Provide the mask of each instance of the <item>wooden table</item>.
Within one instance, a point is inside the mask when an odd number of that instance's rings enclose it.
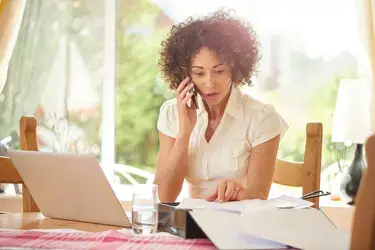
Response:
[[[79,222],[53,219],[44,217],[41,213],[14,213],[12,214],[0,214],[0,228],[15,229],[46,229],[67,228],[86,231],[93,232],[98,232],[108,230],[115,230],[122,229],[119,227]],[[354,210],[352,207],[321,207],[322,210],[327,216],[337,227],[341,228],[350,229]]]
[[[80,222],[54,219],[44,217],[41,213],[13,213],[9,214],[0,214],[0,228],[13,229],[22,229],[26,230],[31,229],[60,229],[64,228],[69,229],[73,229],[92,232],[98,232],[108,230],[116,230],[121,229],[120,227],[89,223]]]
[[[36,229],[73,229],[91,232],[99,232],[107,230],[116,230],[121,229],[121,227],[90,223],[81,222],[55,219],[45,217],[40,213],[7,213],[5,214],[0,214],[0,228],[15,229],[25,229],[23,230]],[[125,211],[131,211],[131,201],[120,201]]]
[[[336,226],[336,227],[346,229],[351,229],[352,225],[352,221],[354,216],[355,207],[321,207],[321,209],[327,216]]]

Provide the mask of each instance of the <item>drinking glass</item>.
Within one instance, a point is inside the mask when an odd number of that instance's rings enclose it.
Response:
[[[134,189],[132,203],[132,225],[133,231],[137,234],[149,234],[157,232],[158,220],[158,204],[157,185],[151,184],[138,184],[134,185]]]

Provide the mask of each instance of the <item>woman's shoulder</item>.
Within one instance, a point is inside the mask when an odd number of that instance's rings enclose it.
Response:
[[[274,125],[276,123],[281,123],[283,128],[288,126],[286,122],[281,115],[274,105],[267,103],[255,98],[250,95],[246,93],[242,93],[241,97],[242,103],[243,101],[244,113],[245,118],[254,126],[264,126],[268,124]]]
[[[174,99],[169,99],[165,101],[161,104],[159,114],[160,112],[160,116],[165,116],[173,119],[177,117],[177,102],[176,98],[172,98]]]
[[[248,113],[254,115],[254,113],[256,114],[266,112],[276,112],[276,110],[274,106],[272,104],[266,103],[256,98],[245,92],[241,92],[241,100],[243,104],[243,106],[245,110],[245,114]]]
[[[157,127],[159,131],[173,138],[175,138],[177,134],[178,128],[178,118],[177,105],[177,101],[175,97],[174,99],[170,99],[165,101],[162,104],[160,108],[159,117],[157,123]]]
[[[243,100],[244,106],[244,112],[245,116],[249,122],[251,132],[249,138],[250,143],[254,147],[273,138],[277,135],[280,135],[282,138],[288,128],[288,124],[282,117],[272,104],[265,103],[247,94],[243,94],[241,99]]]
[[[173,99],[169,99],[163,102],[161,106],[161,108],[172,108],[177,107],[177,102],[176,98],[171,98]]]

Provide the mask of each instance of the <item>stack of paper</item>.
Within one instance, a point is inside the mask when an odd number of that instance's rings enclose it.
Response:
[[[221,203],[217,202],[209,202],[205,200],[201,199],[184,199],[176,208],[183,209],[189,209],[193,210],[200,209],[213,209],[227,211],[237,212],[239,213],[249,211],[253,212],[260,209],[264,209],[268,207],[274,207],[282,209],[299,209],[304,208],[311,207],[314,203],[300,199],[289,196],[284,195],[277,198],[266,200],[248,200],[229,202],[225,202]]]
[[[268,208],[257,212],[240,214],[230,213],[218,210],[206,209],[195,210],[190,213],[197,223],[215,245],[218,249],[267,249],[284,248],[291,246],[300,249],[317,250],[340,249],[349,249],[350,232],[346,230],[337,229],[326,217],[322,211],[314,209],[286,209]]]
[[[193,218],[208,237],[218,249],[279,249],[286,248],[286,246],[280,243],[270,240],[263,239],[259,237],[255,237],[241,231],[240,225],[241,223],[241,215],[233,213],[229,213],[219,210],[201,209],[190,212]]]
[[[241,215],[241,219],[239,224],[240,230],[248,235],[274,240],[274,241],[301,249],[346,249],[341,247],[347,242],[346,234],[337,234],[338,230],[335,226],[326,216],[321,210],[311,209],[294,209],[290,210],[282,209],[271,209],[267,210],[263,210],[256,213],[245,213]],[[321,240],[327,235],[337,235],[335,236],[345,237],[341,239],[333,238],[325,238],[330,244]],[[327,246],[340,245],[342,246],[339,248],[331,248]]]
[[[301,249],[321,250],[328,249],[348,249],[350,236],[350,232],[346,230],[339,230],[335,226],[326,216],[321,210],[309,208],[314,204],[311,202],[288,196],[280,196],[280,197],[268,200],[251,200],[223,203],[213,202],[197,199],[191,199],[183,200],[178,207],[181,209],[191,209],[191,215],[197,223],[215,245],[220,249],[265,249],[286,248],[286,246],[290,246]]]
[[[254,204],[259,202],[259,200],[249,200],[230,202],[209,202],[203,199],[185,199],[175,208],[182,209],[196,210],[201,209],[213,209],[226,211],[231,212],[236,212],[240,213],[247,206],[251,204]]]

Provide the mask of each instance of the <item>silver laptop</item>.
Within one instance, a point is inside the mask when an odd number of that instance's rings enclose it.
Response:
[[[24,151],[8,151],[9,156],[44,216],[59,219],[87,222],[103,224],[126,227],[130,227],[131,224],[120,202],[117,198],[100,165],[95,157],[90,155],[81,155],[70,153],[55,153]]]

